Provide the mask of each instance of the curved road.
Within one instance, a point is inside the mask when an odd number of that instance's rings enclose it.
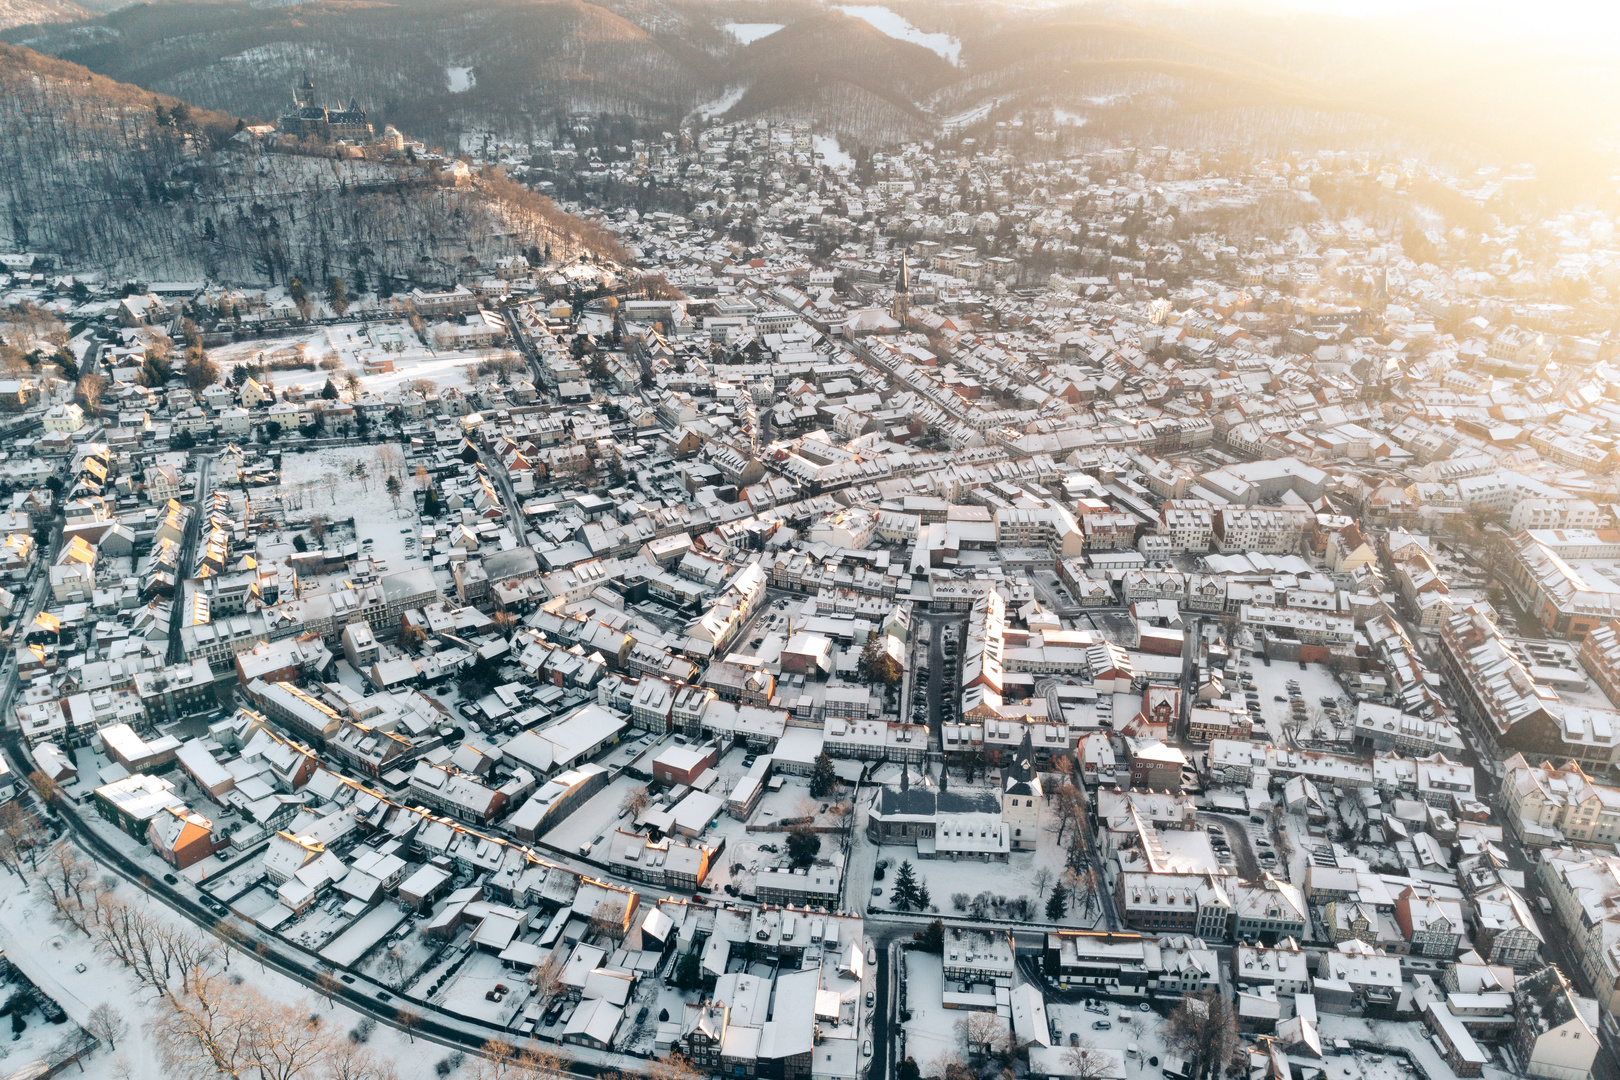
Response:
[[[476,1052],[488,1038],[499,1037],[512,1038],[512,1032],[468,1018],[458,1018],[461,1024],[487,1027],[487,1034],[471,1032],[435,1019],[436,1010],[400,996],[357,975],[355,984],[344,984],[334,996],[357,1012],[404,1031],[396,1016],[403,1007],[421,1016],[410,1035],[456,1049]],[[220,937],[216,927],[223,919],[149,872],[82,822],[78,807],[63,799],[53,809],[73,834],[75,840],[103,866],[114,871],[209,934]],[[313,990],[318,995],[325,993],[316,984],[318,971],[294,962],[271,948],[262,954],[250,949],[240,949],[246,955]],[[26,762],[17,732],[7,730],[0,738],[0,746],[14,772]],[[570,1063],[570,1072],[584,1077],[596,1077],[604,1067],[576,1058]],[[572,1054],[575,1048],[556,1047]]]

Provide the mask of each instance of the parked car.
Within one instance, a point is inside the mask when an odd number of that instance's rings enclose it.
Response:
[[[1104,1019],[1100,1019],[1093,1022],[1092,1026],[1093,1030],[1110,1030],[1112,1026],[1111,1021]]]

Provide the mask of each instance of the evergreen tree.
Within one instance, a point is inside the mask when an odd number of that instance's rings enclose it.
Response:
[[[1048,922],[1056,922],[1061,920],[1065,917],[1067,910],[1067,894],[1065,889],[1061,885],[1054,887],[1046,905],[1046,917]]]
[[[808,828],[795,828],[787,834],[786,846],[791,865],[796,868],[808,866],[813,863],[821,848],[821,836]]]
[[[918,887],[913,867],[909,860],[903,860],[897,871],[892,891],[892,899],[895,906],[903,911],[915,906],[918,899]]]
[[[321,393],[321,397],[326,400],[336,400],[339,396],[339,391],[332,379],[328,378],[323,387]]]
[[[676,966],[675,975],[675,981],[678,988],[685,990],[697,989],[702,984],[702,973],[701,962],[696,952],[687,952],[681,957]]]
[[[837,781],[837,777],[832,760],[824,751],[815,758],[810,784],[810,793],[813,798],[822,798],[831,793]]]

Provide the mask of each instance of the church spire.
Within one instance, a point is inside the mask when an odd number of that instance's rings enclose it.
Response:
[[[909,270],[907,251],[902,248],[900,266],[895,289],[892,312],[894,317],[900,324],[903,331],[908,323],[910,299]]]

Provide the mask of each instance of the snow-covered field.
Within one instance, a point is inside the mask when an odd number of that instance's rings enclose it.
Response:
[[[154,994],[140,986],[121,966],[98,955],[87,936],[52,925],[47,904],[37,890],[28,890],[13,873],[0,874],[0,945],[8,959],[61,1005],[73,1022],[83,1025],[95,1007],[108,1002],[118,1009],[130,1029],[112,1051],[101,1047],[84,1061],[85,1075],[116,1080],[167,1080],[170,1074],[162,1067],[147,1028],[156,1014]],[[236,952],[226,978],[240,980],[276,1002],[307,1002],[310,1014],[335,1033],[355,1029],[363,1017],[342,1005],[330,1006],[292,980],[261,967],[251,956]],[[424,1080],[435,1075],[435,1063],[448,1052],[442,1047],[408,1040],[403,1033],[378,1024],[367,1046],[394,1062],[402,1080]],[[138,906],[169,925],[190,925],[165,907],[143,895],[134,885],[123,881],[114,894],[126,904]],[[8,1056],[0,1061],[0,1074],[10,1075],[27,1064],[20,1044],[4,1043]],[[45,1030],[59,1034],[63,1029],[46,1026]],[[29,1022],[37,1025],[37,1013]]]
[[[745,23],[729,22],[723,25],[723,29],[736,38],[739,43],[745,46],[769,36],[779,30],[783,29],[784,24],[774,23]]]
[[[854,158],[843,150],[835,137],[827,135],[812,135],[813,152],[824,159],[824,163],[830,168],[836,171],[851,169],[854,165]]]
[[[306,334],[272,340],[234,343],[211,349],[208,354],[227,378],[237,364],[267,365],[276,362],[300,361],[306,366],[267,371],[265,377],[279,389],[301,386],[310,391],[319,391],[329,377],[343,386],[345,370],[360,376],[360,392],[384,395],[417,380],[426,380],[438,387],[466,388],[478,380],[472,369],[482,360],[507,353],[503,350],[457,351],[442,352],[423,346],[408,323],[396,320],[371,323],[353,323],[313,328]],[[377,367],[382,360],[390,363],[394,370],[367,372],[368,362]]]
[[[925,33],[902,16],[886,7],[871,5],[840,5],[837,9],[845,14],[865,21],[886,35],[896,39],[919,45],[934,52],[954,65],[960,61],[961,41],[945,33]]]
[[[446,67],[446,73],[448,90],[453,93],[459,93],[467,91],[476,85],[476,80],[472,67]]]
[[[740,101],[747,92],[747,86],[729,86],[724,94],[708,102],[698,105],[693,114],[703,120],[707,120],[722,116]]]
[[[321,448],[307,453],[285,452],[282,461],[282,483],[279,490],[286,504],[302,496],[302,510],[290,513],[294,520],[324,513],[328,518],[354,517],[358,540],[372,539],[374,556],[385,563],[387,572],[396,572],[423,566],[420,546],[405,543],[420,534],[412,477],[400,466],[401,494],[396,504],[387,492],[384,462],[379,461],[378,446],[366,445]],[[357,478],[354,466],[364,464],[367,475]],[[397,450],[397,444],[387,444]]]

